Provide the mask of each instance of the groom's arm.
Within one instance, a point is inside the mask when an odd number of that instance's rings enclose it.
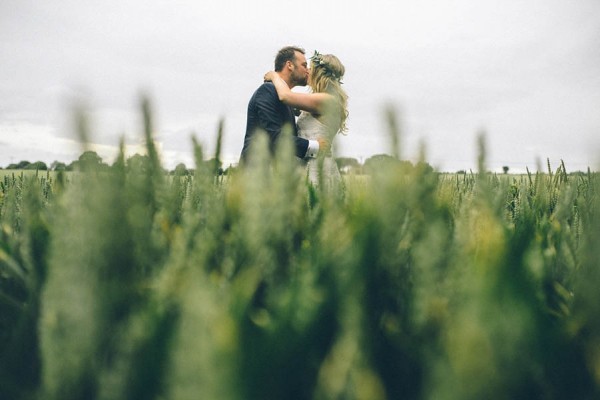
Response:
[[[281,105],[276,92],[272,84],[266,84],[260,87],[256,100],[257,113],[259,120],[259,126],[265,130],[270,137],[270,142],[273,147],[280,136],[285,122],[282,116]],[[320,146],[318,141],[293,136],[296,156],[300,158],[311,157],[316,157]],[[289,129],[294,129],[291,125]]]

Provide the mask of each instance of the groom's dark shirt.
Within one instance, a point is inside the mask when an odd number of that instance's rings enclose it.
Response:
[[[257,130],[262,130],[268,134],[270,149],[273,154],[278,139],[284,127],[290,126],[292,130],[295,147],[296,156],[300,158],[304,158],[307,152],[309,141],[306,139],[298,137],[294,114],[292,108],[286,105],[279,100],[275,87],[271,82],[265,82],[254,93],[249,102],[247,113],[247,121],[245,137],[241,155],[241,163],[247,160],[248,154],[251,146],[256,137]]]

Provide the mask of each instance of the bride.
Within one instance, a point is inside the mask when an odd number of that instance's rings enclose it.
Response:
[[[264,79],[273,82],[279,98],[284,104],[302,110],[297,122],[298,136],[308,139],[324,138],[331,143],[338,132],[343,133],[347,132],[346,121],[348,115],[347,106],[347,95],[341,86],[341,80],[345,72],[344,66],[336,56],[329,54],[319,54],[316,50],[311,59],[311,65],[308,83],[312,93],[300,93],[291,91],[286,82],[274,71],[266,72]],[[307,163],[307,175],[309,182],[315,185],[323,184],[324,188],[328,190],[342,190],[342,179],[331,150],[315,159],[311,158]]]

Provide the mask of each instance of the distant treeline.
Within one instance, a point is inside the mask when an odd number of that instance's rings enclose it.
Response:
[[[5,169],[9,170],[76,171],[80,169],[81,164],[85,163],[93,166],[97,170],[107,169],[112,166],[105,162],[95,151],[85,151],[80,155],[78,159],[68,164],[60,161],[54,161],[49,165],[42,161],[31,162],[23,160],[18,163],[11,163]],[[399,162],[408,168],[412,168],[413,164],[409,161],[399,161],[393,157],[387,154],[378,154],[367,158],[362,164],[358,159],[349,157],[339,157],[335,159],[340,169],[343,174],[358,174],[371,173],[374,169],[385,168],[386,164],[392,162],[396,163]],[[223,163],[219,160],[215,163],[215,158],[204,161],[209,165],[214,168],[219,175],[228,173],[237,167],[233,165],[224,168]],[[174,169],[164,171],[172,174],[185,175],[194,173],[194,169],[190,169],[183,163],[178,163]],[[136,154],[125,160],[128,166],[135,164],[145,165],[148,161],[148,156]],[[434,168],[428,165],[428,168]]]
[[[84,151],[78,159],[68,164],[58,161],[52,162],[49,166],[43,161],[30,162],[25,160],[15,163],[10,164],[4,169],[17,170],[44,170],[67,171],[77,170],[82,162],[90,162],[96,165],[109,167],[109,165],[103,162],[101,157],[95,151]]]
[[[60,161],[55,161],[48,165],[44,162],[40,161],[33,162],[25,161],[10,164],[4,169],[11,170],[35,170],[68,171],[76,171],[81,169],[81,165],[85,164],[91,166],[96,170],[110,169],[114,164],[110,165],[104,161],[95,151],[85,151],[80,155],[78,159],[68,164]],[[146,155],[135,154],[126,160],[126,165],[130,168],[134,166],[145,166],[149,161],[149,157]],[[172,171],[165,170],[165,172],[184,174],[194,173],[194,169],[188,169],[183,163],[179,163]],[[204,161],[212,166],[216,165],[218,173],[223,173],[222,164],[220,161],[216,164],[214,159]]]

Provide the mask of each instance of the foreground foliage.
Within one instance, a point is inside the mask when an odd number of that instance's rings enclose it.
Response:
[[[223,182],[204,160],[202,148],[195,142],[196,176],[164,175],[150,136],[151,122],[147,106],[144,112],[149,163],[141,168],[126,168],[123,156],[108,170],[84,164],[76,180],[63,175],[5,176],[0,186],[0,399],[364,399],[597,398],[600,394],[600,250],[599,175],[567,175],[565,167],[520,177],[479,174],[439,175],[424,163],[413,166],[392,161],[373,171],[369,178],[348,178],[345,193],[327,193],[307,185],[301,171],[290,163],[292,146],[284,141],[275,160],[268,162],[266,141],[258,144],[251,165]],[[485,171],[483,148],[480,171]]]

